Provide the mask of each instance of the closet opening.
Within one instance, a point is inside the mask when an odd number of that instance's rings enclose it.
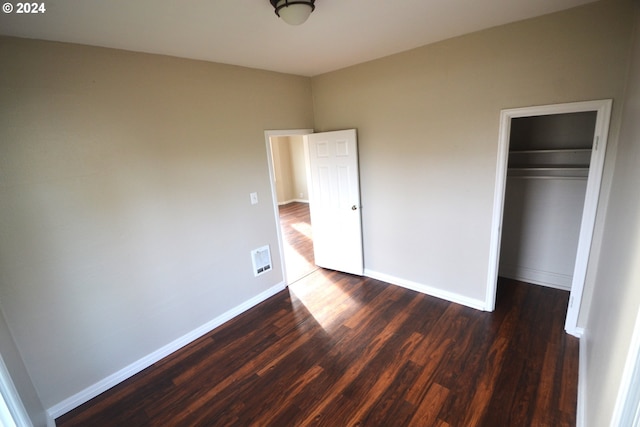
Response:
[[[533,284],[570,291],[576,258],[580,228],[583,212],[596,116],[594,111],[514,118],[511,122],[511,126],[503,216],[503,224],[499,268],[499,276]]]
[[[570,291],[565,330],[574,335],[581,335],[577,323],[591,244],[607,139],[611,100],[606,100],[504,110],[501,115],[500,140],[492,241],[494,258],[489,272],[488,309],[494,309],[498,276],[537,285]]]

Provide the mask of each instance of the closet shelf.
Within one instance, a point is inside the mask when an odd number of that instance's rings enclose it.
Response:
[[[530,165],[525,166],[509,167],[507,173],[509,177],[516,178],[535,178],[558,179],[586,179],[588,176],[589,169],[588,165],[541,165],[536,166]]]
[[[592,151],[591,148],[576,148],[574,149],[542,149],[520,150],[511,150],[510,153],[513,154],[541,154],[564,153],[587,153]]]
[[[591,148],[560,148],[558,149],[540,149],[512,150],[509,154],[508,176],[513,178],[528,179],[586,179],[588,175],[591,153]]]
[[[525,165],[521,166],[517,165],[518,166],[509,167],[508,170],[513,171],[588,171],[590,166],[586,165]]]

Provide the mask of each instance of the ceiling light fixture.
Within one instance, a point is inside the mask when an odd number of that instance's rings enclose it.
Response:
[[[270,0],[270,2],[275,9],[275,13],[287,23],[291,25],[300,25],[306,21],[315,8],[315,0]]]

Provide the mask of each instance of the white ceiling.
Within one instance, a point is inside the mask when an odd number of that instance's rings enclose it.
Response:
[[[46,13],[39,14],[0,13],[0,34],[29,38],[63,41],[218,62],[308,76],[316,75],[478,30],[582,5],[595,0],[316,0],[316,9],[307,22],[299,26],[290,26],[277,18],[269,0],[38,0],[45,3]]]

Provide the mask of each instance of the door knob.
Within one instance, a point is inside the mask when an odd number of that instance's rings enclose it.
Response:
[[[357,211],[357,206],[355,205],[353,205],[351,209],[355,211],[356,209]]]

